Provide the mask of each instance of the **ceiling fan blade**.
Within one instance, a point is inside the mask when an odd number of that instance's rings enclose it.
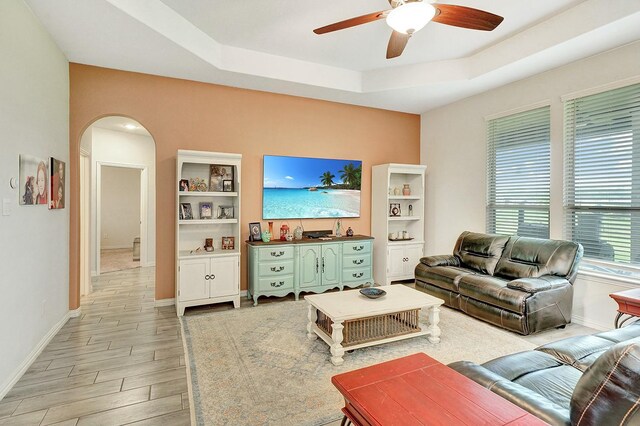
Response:
[[[500,16],[484,11],[463,6],[444,4],[440,4],[434,3],[433,5],[437,11],[435,16],[432,21],[448,25],[471,29],[487,31],[492,31],[502,22],[504,18]]]
[[[322,27],[313,30],[314,33],[319,34],[323,34],[352,27],[385,18],[388,11],[380,11],[372,13],[349,19],[335,23]]]
[[[401,55],[407,44],[409,39],[411,36],[409,34],[405,34],[395,31],[393,31],[390,38],[387,49],[386,58],[389,59],[397,57]]]

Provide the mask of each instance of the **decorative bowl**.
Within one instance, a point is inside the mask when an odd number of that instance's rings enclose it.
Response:
[[[360,293],[367,297],[372,299],[376,299],[385,295],[387,295],[385,291],[378,288],[369,287],[367,288],[363,288],[359,290]]]

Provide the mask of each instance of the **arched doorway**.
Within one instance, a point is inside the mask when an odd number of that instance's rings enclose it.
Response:
[[[155,261],[155,142],[144,126],[132,118],[114,115],[97,119],[85,129],[80,140],[79,159],[79,220],[80,224],[79,294],[84,295],[91,293],[92,281],[104,273],[111,273],[132,268],[154,268]]]

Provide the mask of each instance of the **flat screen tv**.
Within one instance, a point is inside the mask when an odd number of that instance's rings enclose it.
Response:
[[[362,161],[350,160],[311,158],[264,155],[263,192],[263,219],[295,219],[360,217],[360,208]]]

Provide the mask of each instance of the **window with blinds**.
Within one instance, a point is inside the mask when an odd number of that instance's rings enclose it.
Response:
[[[585,251],[585,257],[624,264],[640,265],[640,83],[630,86],[566,101],[564,106],[565,126],[564,183],[565,237],[581,243]]]
[[[508,234],[541,238],[549,238],[550,170],[550,107],[546,106],[528,111],[490,120],[487,124],[487,137],[488,153],[487,157],[488,189],[487,212],[487,231],[491,233]]]

